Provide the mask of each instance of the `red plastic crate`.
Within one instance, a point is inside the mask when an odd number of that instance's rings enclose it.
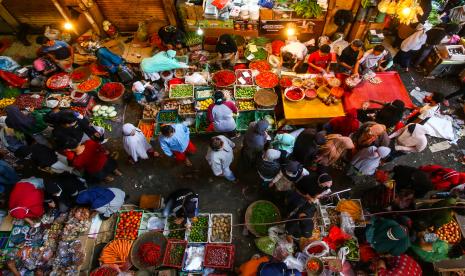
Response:
[[[163,260],[163,265],[169,267],[178,268],[179,270],[182,266],[183,260],[183,258],[181,258],[181,263],[178,265],[169,263],[170,260],[169,258],[170,256],[170,251],[173,246],[173,245],[180,244],[184,246],[184,251],[186,250],[187,244],[188,244],[186,240],[172,239],[168,239]],[[181,255],[184,256],[184,253]]]
[[[213,268],[223,269],[228,270],[233,268],[234,260],[235,247],[231,244],[207,244],[205,248],[204,266],[206,267]],[[213,249],[222,249],[226,250],[229,254],[227,258],[226,263],[223,265],[210,264],[208,259]]]

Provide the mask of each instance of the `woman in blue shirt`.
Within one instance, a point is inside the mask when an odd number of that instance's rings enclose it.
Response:
[[[166,155],[170,157],[174,156],[177,162],[184,162],[188,167],[193,166],[186,154],[192,154],[196,152],[196,147],[190,140],[189,134],[190,134],[188,127],[181,123],[179,124],[173,124],[163,125],[160,130],[161,134],[159,138],[160,147]]]

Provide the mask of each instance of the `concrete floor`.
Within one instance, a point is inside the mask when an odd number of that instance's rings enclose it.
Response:
[[[196,191],[200,196],[200,212],[221,212],[232,213],[234,217],[234,223],[243,223],[246,207],[254,201],[260,199],[270,200],[277,204],[282,206],[282,195],[270,191],[260,187],[255,171],[242,171],[236,169],[237,163],[232,168],[240,180],[238,184],[231,184],[221,178],[213,177],[209,167],[204,158],[207,150],[208,136],[198,135],[192,137],[193,142],[197,145],[198,151],[192,158],[194,166],[190,168],[175,165],[173,160],[164,157],[148,160],[144,160],[133,166],[129,165],[126,161],[127,156],[122,149],[121,137],[117,128],[111,133],[112,138],[107,145],[111,150],[119,152],[118,164],[124,174],[121,178],[117,178],[111,185],[125,190],[130,196],[130,203],[138,203],[140,195],[145,193],[167,195],[176,188],[189,187]],[[403,164],[417,166],[434,163],[461,170],[465,167],[454,159],[463,156],[458,152],[459,147],[463,148],[464,142],[460,140],[458,146],[453,145],[450,149],[433,154],[428,148],[421,153],[407,155],[399,158],[384,167],[389,168],[396,164]],[[414,71],[400,74],[408,91],[417,86],[427,91],[439,91],[445,94],[451,93],[457,88],[458,82],[454,79],[426,79]],[[252,235],[243,235],[243,227],[235,227],[233,233],[233,242],[236,246],[236,265],[245,261],[257,252]],[[133,102],[127,106],[124,121],[136,124],[141,116],[140,106]],[[336,187],[347,187],[347,180],[339,172],[334,173]],[[236,157],[239,156],[241,138],[237,139]],[[463,110],[452,102],[450,108],[457,108],[463,118]],[[439,141],[438,139],[429,139],[430,145]],[[157,141],[155,147],[159,149]]]

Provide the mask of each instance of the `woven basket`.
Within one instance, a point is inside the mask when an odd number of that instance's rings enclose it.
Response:
[[[262,235],[257,233],[252,225],[249,224],[252,216],[252,212],[256,204],[257,205],[259,203],[267,203],[271,204],[275,208],[278,215],[277,217],[277,221],[281,220],[281,216],[278,208],[271,202],[264,200],[258,200],[249,205],[246,211],[245,216],[245,221],[247,229],[253,234],[257,237],[261,237]]]
[[[159,232],[151,231],[152,232],[147,232],[139,236],[134,242],[130,253],[131,261],[134,266],[140,270],[147,270],[153,272],[162,265],[163,255],[161,256],[160,261],[158,266],[146,266],[141,263],[137,253],[138,253],[139,247],[143,244],[147,242],[153,242],[161,247],[160,250],[163,254],[165,251],[167,243],[167,239],[163,235],[163,234]]]
[[[278,96],[277,95],[273,90],[267,89],[260,89],[255,93],[254,97],[254,101],[258,104],[257,105],[265,107],[273,107],[277,104],[278,100]]]

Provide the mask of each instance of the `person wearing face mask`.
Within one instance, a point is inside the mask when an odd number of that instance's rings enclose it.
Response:
[[[152,146],[148,143],[146,138],[140,129],[129,123],[123,125],[122,133],[123,131],[123,145],[126,152],[129,156],[129,162],[133,164],[137,163],[139,159],[148,159],[150,155],[156,157],[160,155],[155,151]]]

